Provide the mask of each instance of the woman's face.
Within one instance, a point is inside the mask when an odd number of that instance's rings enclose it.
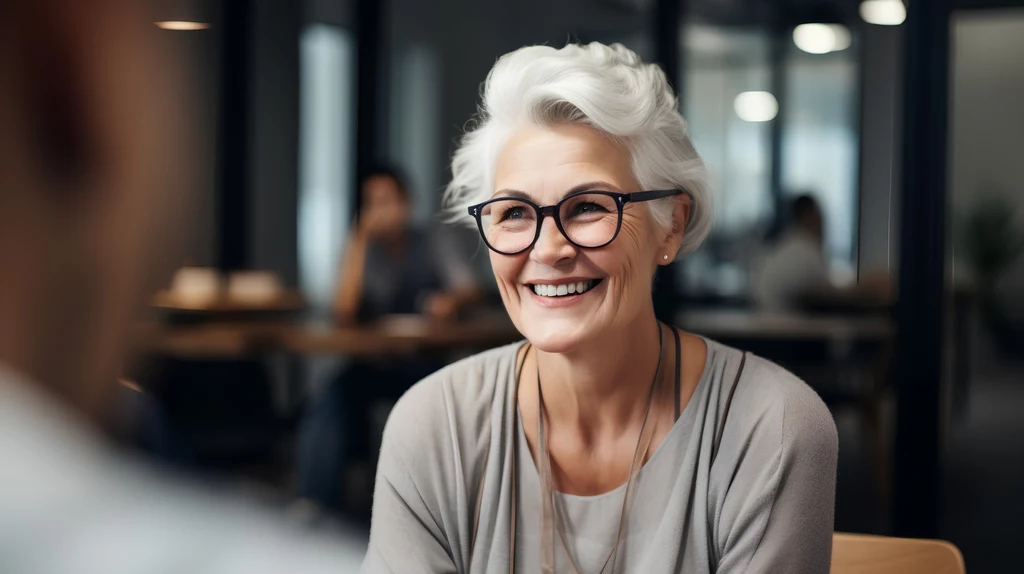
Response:
[[[640,204],[627,204],[624,209],[621,230],[613,243],[598,249],[580,249],[569,242],[561,233],[551,217],[544,217],[540,235],[533,247],[522,254],[507,256],[490,251],[491,262],[506,309],[519,331],[534,345],[545,352],[570,352],[588,341],[629,325],[652,305],[651,293],[654,270],[666,254],[672,259],[678,246],[654,221],[646,207]],[[640,191],[631,169],[628,152],[596,129],[582,125],[524,128],[513,136],[499,157],[495,175],[494,198],[520,191],[540,206],[553,205],[569,193],[581,188],[627,193]],[[535,293],[535,285],[558,285],[596,280],[596,284],[585,293],[552,297]]]

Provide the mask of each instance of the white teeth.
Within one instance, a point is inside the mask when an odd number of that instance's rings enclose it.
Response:
[[[563,296],[573,294],[581,294],[592,288],[597,281],[588,280],[569,284],[551,285],[534,284],[532,287],[534,292],[538,295],[550,297]]]

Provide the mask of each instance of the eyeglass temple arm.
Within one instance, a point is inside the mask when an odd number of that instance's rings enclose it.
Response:
[[[677,195],[687,195],[693,201],[693,195],[689,190],[671,189],[664,190],[660,190],[644,191],[625,194],[626,198],[626,202],[637,202],[654,200]]]
[[[637,192],[626,194],[624,203],[646,201],[654,200],[677,195],[686,195],[690,200],[690,204],[691,208],[688,216],[687,225],[692,221],[695,213],[693,208],[695,199],[691,191],[684,189],[668,189],[664,190],[657,190]]]

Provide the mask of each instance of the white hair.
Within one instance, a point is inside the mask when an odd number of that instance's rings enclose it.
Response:
[[[644,190],[679,189],[691,194],[693,203],[679,257],[689,254],[701,244],[711,229],[712,203],[706,166],[694,147],[674,93],[659,66],[643,63],[636,53],[617,43],[609,46],[594,42],[587,45],[570,44],[560,49],[544,46],[527,46],[500,57],[490,72],[483,87],[482,104],[452,159],[452,179],[445,189],[443,205],[450,221],[474,224],[467,212],[468,206],[487,200],[493,192],[495,169],[500,153],[515,131],[522,126],[547,126],[563,124],[585,124],[605,133],[629,151],[633,175]],[[673,198],[647,202],[655,221],[666,231],[672,230]]]

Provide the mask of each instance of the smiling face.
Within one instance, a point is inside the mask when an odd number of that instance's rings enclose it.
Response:
[[[624,208],[620,233],[609,245],[596,249],[580,249],[563,237],[552,217],[544,218],[541,233],[533,247],[517,255],[503,255],[490,251],[491,262],[506,309],[519,331],[541,351],[565,353],[606,334],[626,328],[652,308],[652,278],[657,265],[674,259],[682,234],[668,234],[657,225],[644,205],[628,203]],[[641,191],[632,172],[628,152],[618,144],[590,126],[571,124],[549,127],[533,127],[517,131],[500,154],[495,171],[494,197],[523,194],[539,206],[553,205],[570,193],[581,189],[628,193]],[[581,286],[585,288],[582,295],[575,291]]]

